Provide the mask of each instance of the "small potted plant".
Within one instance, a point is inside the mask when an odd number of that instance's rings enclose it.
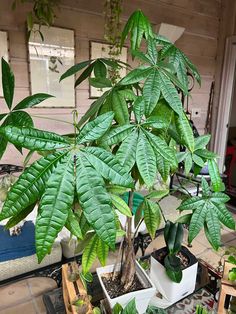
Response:
[[[166,246],[156,251],[151,254],[151,263],[150,276],[158,290],[170,303],[174,303],[188,295],[194,291],[196,279],[198,263],[196,258],[186,247],[182,246],[183,236],[183,225],[180,223],[174,223],[167,221],[164,231],[164,235]]]

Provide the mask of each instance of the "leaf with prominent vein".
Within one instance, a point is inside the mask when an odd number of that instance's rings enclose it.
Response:
[[[188,199],[181,203],[181,204],[177,209],[181,211],[186,210],[194,210],[195,208],[202,207],[204,204],[204,200],[199,196],[196,196],[192,197]]]
[[[138,133],[136,130],[126,137],[126,138],[122,143],[119,148],[116,154],[116,157],[122,167],[123,166],[126,170],[128,173],[132,168],[134,166],[136,153],[137,147],[138,137]]]
[[[97,170],[97,172],[101,174],[104,178],[108,180],[114,184],[127,187],[132,187],[133,185],[132,179],[131,177],[127,172],[125,168],[120,165],[118,161],[113,154],[101,148],[97,147],[87,147],[82,150],[86,152],[85,156],[88,161],[91,165],[93,167]]]
[[[147,78],[152,71],[152,67],[146,67],[142,66],[140,67],[135,69],[129,72],[119,83],[121,85],[128,85],[143,81],[144,80]]]
[[[34,126],[33,121],[31,117],[27,112],[23,111],[12,111],[7,117],[5,121],[7,125],[10,125],[18,127],[26,127],[30,128]]]
[[[94,229],[98,236],[107,244],[114,250],[116,235],[115,217],[111,204],[111,199],[107,191],[106,192],[105,184],[100,174],[90,165],[82,154],[77,154],[76,175],[76,186],[80,204],[82,206],[84,215],[89,223]]]
[[[109,246],[100,239],[98,240],[97,249],[97,256],[100,262],[103,267],[106,266],[106,261],[108,256],[109,250]]]
[[[30,108],[39,104],[43,101],[50,98],[54,97],[54,96],[47,94],[42,93],[38,93],[33,95],[32,95],[25,98],[16,105],[13,110],[15,111],[16,110]]]
[[[90,269],[97,256],[97,251],[98,243],[99,239],[97,235],[94,235],[86,246],[83,253],[82,258],[82,269],[84,274],[86,274]]]
[[[146,225],[148,231],[152,239],[156,238],[155,237],[156,230],[157,230],[160,224],[161,220],[161,212],[159,204],[153,202],[149,200],[147,200],[145,201],[144,212],[144,221]]]
[[[157,166],[158,172],[159,172],[161,176],[164,181],[165,183],[169,177],[170,173],[170,162],[165,159],[156,151],[155,151]]]
[[[45,186],[48,179],[55,168],[60,161],[67,152],[57,152],[46,157],[42,158],[35,162],[28,168],[24,171],[16,182],[12,187],[8,194],[0,215],[0,220],[16,215],[29,206],[37,201],[45,190]]]
[[[23,220],[24,219],[31,213],[35,206],[35,203],[34,203],[18,213],[18,214],[14,216],[10,219],[9,220],[5,226],[6,229],[9,229],[13,227]]]
[[[102,139],[102,142],[106,143],[108,145],[112,145],[117,144],[125,139],[132,131],[133,128],[134,130],[134,126],[130,124],[128,125],[124,125],[112,128],[111,129]]]
[[[200,206],[193,212],[189,227],[189,231],[188,240],[190,244],[193,240],[198,234],[202,228],[203,228],[207,213],[208,209],[207,203],[204,204],[204,205],[200,207]]]
[[[15,81],[14,75],[8,63],[2,58],[1,60],[2,74],[2,86],[4,98],[9,109],[11,109],[14,95],[14,91]]]
[[[36,251],[39,262],[51,251],[51,248],[58,234],[66,223],[68,218],[68,215],[74,200],[74,187],[75,183],[74,178],[74,163],[73,156],[69,153],[57,166],[49,178],[46,184],[46,188],[44,193],[42,196],[39,207],[39,213],[36,222]]]
[[[65,226],[71,233],[72,234],[77,238],[82,239],[83,237],[81,229],[79,222],[79,220],[76,216],[71,209],[68,212],[68,216],[67,220],[65,224]]]
[[[145,115],[146,117],[150,116],[158,101],[160,96],[160,92],[159,75],[157,69],[153,69],[152,71],[145,82],[143,89],[143,95],[145,103]]]
[[[205,135],[199,136],[195,138],[195,150],[202,149],[204,149],[209,142],[211,137],[211,135],[207,134]]]
[[[209,151],[206,149],[198,149],[194,151],[194,153],[201,157],[205,159],[214,159],[218,157],[217,154],[213,153],[214,152]]]
[[[136,163],[141,176],[144,181],[148,187],[151,187],[154,183],[156,178],[157,172],[156,159],[154,151],[147,138],[144,134],[144,133],[140,131],[138,141],[136,153]]]
[[[128,108],[125,97],[125,93],[122,92],[124,91],[113,91],[111,97],[112,103],[112,107],[115,114],[115,119],[120,125],[129,124],[130,119],[129,118],[129,113]]]
[[[159,75],[160,88],[163,96],[171,108],[179,115],[181,115],[183,112],[182,104],[176,89],[172,82],[166,77],[166,75],[160,72]]]
[[[70,68],[60,77],[60,81],[66,78],[75,74],[79,71],[81,70],[90,64],[93,60],[86,60],[88,61],[84,61],[75,65]]]
[[[132,217],[132,215],[131,211],[129,207],[124,200],[120,197],[114,194],[111,194],[111,198],[113,206],[121,213],[125,215],[125,216]]]
[[[206,222],[208,229],[209,235],[212,243],[217,251],[221,244],[221,239],[220,232],[221,226],[218,220],[217,214],[212,210],[208,210],[206,214]]]
[[[212,186],[215,192],[225,191],[224,190],[224,185],[221,178],[217,164],[215,161],[216,160],[208,160],[208,167],[209,173],[211,178]]]
[[[99,116],[90,122],[87,123],[82,129],[77,137],[77,143],[80,144],[87,142],[93,141],[103,136],[110,126],[112,122],[114,116],[114,112],[109,112]]]
[[[138,123],[140,123],[145,111],[145,104],[144,100],[142,96],[140,96],[134,101],[133,106],[133,110]]]
[[[187,118],[185,113],[180,114],[182,115],[176,116],[176,127],[179,133],[181,141],[181,143],[183,142],[192,153],[194,150],[194,139],[193,132],[188,119]]]
[[[31,128],[20,128],[13,126],[5,126],[7,127],[0,128],[0,132],[7,140],[16,145],[27,148],[31,150],[45,151],[46,150],[53,150],[59,148],[64,148],[69,146],[70,142],[64,137],[52,132],[42,131],[37,129]]]

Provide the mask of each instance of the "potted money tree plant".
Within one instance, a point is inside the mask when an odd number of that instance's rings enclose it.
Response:
[[[200,77],[196,68],[186,56],[167,39],[155,34],[147,17],[139,10],[133,13],[124,28],[121,39],[121,48],[129,35],[132,56],[141,63],[115,84],[109,78],[109,68],[127,66],[121,62],[103,58],[85,61],[75,65],[62,75],[61,80],[80,72],[75,84],[77,87],[84,79],[89,79],[90,84],[98,88],[106,88],[105,92],[92,105],[79,121],[73,120],[74,134],[70,136],[64,136],[30,127],[4,126],[0,128],[1,136],[15,145],[34,151],[47,152],[46,156],[39,159],[25,170],[9,192],[0,215],[1,219],[10,218],[11,225],[27,216],[35,203],[40,202],[36,224],[36,249],[39,262],[49,253],[59,231],[65,226],[78,238],[83,249],[82,264],[84,275],[88,272],[97,256],[104,267],[97,270],[101,284],[111,306],[119,302],[124,308],[131,299],[135,298],[138,312],[143,313],[156,290],[151,281],[135,261],[133,242],[132,225],[134,220],[137,227],[144,221],[148,231],[153,239],[163,215],[158,201],[169,193],[169,177],[177,170],[179,161],[184,162],[187,175],[193,168],[196,175],[207,162],[212,181],[211,186],[204,186],[205,192],[204,197],[194,197],[184,201],[180,206],[181,210],[189,209],[190,213],[184,216],[185,223],[189,223],[189,243],[193,240],[203,227],[212,246],[217,249],[220,244],[220,229],[221,223],[234,229],[234,222],[224,203],[229,199],[222,192],[223,187],[215,159],[216,155],[206,149],[210,136],[206,135],[195,138],[179,97],[179,92],[188,94],[188,71],[200,84]],[[121,263],[114,266],[105,267],[109,249],[115,250],[116,237],[124,236]],[[133,210],[133,199],[135,191],[139,190],[142,185],[149,191],[134,214]],[[127,216],[126,228],[122,227],[117,216],[118,211]],[[124,202],[121,196],[125,191],[129,193],[128,205]],[[179,145],[186,150],[179,153]],[[142,52],[145,44],[147,52]]]

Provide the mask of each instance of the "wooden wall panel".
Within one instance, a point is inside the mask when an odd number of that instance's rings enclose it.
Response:
[[[198,67],[202,77],[202,84],[201,88],[195,85],[191,101],[190,108],[201,108],[201,117],[194,120],[201,133],[204,128],[211,83],[214,79],[216,63],[215,60],[218,41],[219,27],[219,20],[221,13],[221,0],[135,0],[131,1],[125,0],[122,15],[122,22],[125,23],[132,12],[138,8],[143,10],[150,19],[154,26],[163,22],[185,27],[185,31],[183,35],[176,43]],[[55,26],[75,29],[76,61],[79,62],[89,58],[89,40],[103,41],[104,29],[104,19],[103,15],[104,9],[104,0],[62,0],[61,9],[57,12],[57,18],[55,22]],[[9,44],[11,64],[16,76],[16,80],[15,103],[30,94],[30,86],[28,68],[28,53],[26,39],[26,15],[30,8],[30,4],[26,4],[20,7],[19,11],[11,11],[11,1],[0,1],[0,29],[8,30],[9,36]],[[89,99],[89,87],[88,82],[84,82],[76,89],[76,98],[79,115],[84,114],[93,100]],[[30,110],[31,114],[61,119],[65,118],[69,122],[72,109],[40,108],[35,108]],[[60,124],[45,120],[35,118],[36,126],[43,127],[62,133],[73,129],[67,124]],[[0,98],[0,112],[5,111],[5,105]],[[4,156],[3,162],[14,161],[9,159],[13,154]],[[133,65],[136,64],[129,58],[129,62]]]

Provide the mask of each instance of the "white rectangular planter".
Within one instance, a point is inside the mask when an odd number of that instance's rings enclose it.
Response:
[[[198,264],[197,260],[193,254],[186,248],[182,247],[183,252],[190,258],[190,265],[183,270],[183,275],[182,279],[180,283],[175,283],[167,276],[166,271],[163,265],[152,256],[151,255],[151,260],[150,277],[157,289],[162,295],[166,299],[172,304],[176,302],[190,294],[194,292],[196,281],[197,272]],[[151,254],[153,255],[158,253],[161,249]]]
[[[141,314],[145,313],[149,303],[151,299],[154,295],[156,293],[156,289],[154,285],[150,280],[145,272],[140,265],[136,261],[136,270],[138,278],[139,278],[144,285],[145,286],[152,286],[149,288],[145,288],[141,290],[136,291],[125,294],[116,298],[110,298],[101,278],[103,274],[113,272],[114,266],[115,265],[110,265],[96,269],[100,283],[111,308],[113,308],[114,307],[116,303],[118,303],[124,308],[131,300],[135,298],[136,302],[136,306],[139,314]],[[120,265],[117,265],[117,269],[120,269]]]

